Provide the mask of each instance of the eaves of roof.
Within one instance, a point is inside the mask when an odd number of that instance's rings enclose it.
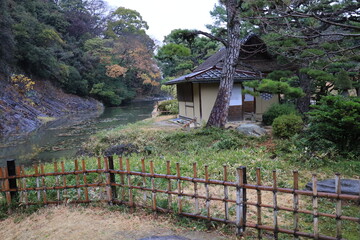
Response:
[[[170,85],[182,83],[215,83],[220,81],[221,74],[223,69],[216,66],[214,66],[203,70],[191,73],[169,81],[164,84],[166,85]],[[249,80],[255,80],[260,79],[260,75],[257,73],[248,71],[236,70],[234,76],[234,82],[239,82]]]

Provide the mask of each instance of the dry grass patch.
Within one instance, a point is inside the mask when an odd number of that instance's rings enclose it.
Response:
[[[128,214],[123,212],[106,209],[98,207],[71,207],[61,206],[59,207],[44,208],[29,216],[17,215],[12,216],[0,222],[0,235],[2,239],[60,239],[140,239],[145,237],[154,236],[179,235],[191,239],[232,239],[217,232],[208,232],[192,231],[188,229],[181,228],[174,224],[173,220],[164,216],[156,216],[147,214],[143,212],[138,212],[135,214]]]

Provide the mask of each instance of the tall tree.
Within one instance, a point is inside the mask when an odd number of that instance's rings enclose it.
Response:
[[[220,84],[219,89],[215,103],[208,120],[207,125],[208,126],[224,127],[227,121],[230,99],[233,86],[233,79],[237,62],[239,56],[241,43],[240,32],[240,16],[241,6],[244,1],[238,0],[225,0],[227,1],[220,1],[225,5],[227,14],[227,41],[225,42],[226,52],[224,63],[220,79]]]
[[[293,86],[302,88],[305,95],[295,100],[300,111],[305,112],[309,111],[310,98],[315,95],[317,100],[335,90],[348,94],[348,90],[353,87],[360,93],[360,80],[358,72],[360,68],[359,59],[360,42],[359,41],[360,5],[358,1],[350,1],[314,0],[300,1],[296,0],[286,1],[271,0],[273,1],[251,0],[243,2],[240,18],[242,32],[252,31],[260,35],[267,45],[270,52],[282,63],[292,63],[298,66],[299,71],[293,73],[298,77],[296,82],[292,77],[290,82]],[[224,6],[218,5],[212,13],[216,20],[215,24],[209,27],[215,36],[222,37],[224,32],[225,10]]]
[[[207,57],[213,54],[219,47],[219,43],[206,37],[195,36],[191,34],[192,30],[176,29],[169,34],[165,37],[164,44],[158,51],[156,57],[162,70],[162,72],[165,78],[181,76],[182,75],[189,73],[197,66]]]

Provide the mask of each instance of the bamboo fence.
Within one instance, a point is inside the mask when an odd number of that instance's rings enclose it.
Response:
[[[149,162],[149,171],[146,171],[146,164],[143,158],[138,166],[139,171],[131,170],[129,159],[118,158],[116,170],[113,157],[97,158],[97,169],[87,169],[85,161],[75,160],[72,171],[67,170],[64,162],[54,163],[52,172],[46,172],[44,164],[36,165],[26,173],[24,166],[8,166],[0,169],[1,191],[4,195],[9,205],[15,202],[25,206],[43,204],[59,204],[102,202],[126,205],[131,208],[140,207],[150,209],[155,212],[172,213],[187,217],[213,222],[218,222],[233,226],[238,236],[246,236],[248,229],[255,229],[251,232],[259,239],[269,236],[274,239],[280,239],[279,234],[292,235],[294,239],[306,238],[317,239],[343,239],[343,227],[350,222],[355,226],[353,231],[358,231],[360,236],[360,215],[354,212],[354,216],[343,216],[343,208],[344,204],[360,205],[360,196],[341,194],[341,178],[339,173],[335,177],[336,193],[317,192],[317,177],[315,173],[312,177],[313,191],[299,189],[299,175],[298,171],[293,171],[293,188],[279,187],[276,170],[272,172],[272,186],[262,185],[262,173],[260,168],[256,168],[256,184],[247,183],[246,167],[240,167],[236,169],[236,181],[229,181],[228,167],[224,165],[221,180],[210,179],[208,169],[205,165],[204,178],[199,177],[196,163],[192,165],[193,176],[185,176],[181,174],[180,164],[176,163],[174,175],[169,161],[166,162],[166,173],[155,173],[153,160]],[[321,235],[321,222],[330,220],[334,221],[334,236]],[[319,201],[333,204],[335,209],[329,212],[320,212]],[[310,199],[311,207],[306,209],[300,201],[301,197]],[[290,197],[290,205],[280,203],[285,196]]]

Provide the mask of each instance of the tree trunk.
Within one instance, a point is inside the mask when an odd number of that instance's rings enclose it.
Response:
[[[301,114],[304,114],[310,110],[310,101],[312,93],[312,85],[311,80],[307,74],[305,73],[301,73],[299,74],[300,82],[300,86],[304,92],[305,94],[305,96],[297,99],[296,103],[297,107],[297,108]]]
[[[241,1],[229,0],[224,3],[226,7],[227,13],[227,27],[228,37],[226,49],[226,54],[220,80],[220,84],[219,89],[216,100],[207,123],[207,127],[215,126],[223,128],[227,121],[230,100],[231,94],[233,87],[233,80],[234,74],[240,51],[241,44],[240,33],[240,21],[239,17]]]

